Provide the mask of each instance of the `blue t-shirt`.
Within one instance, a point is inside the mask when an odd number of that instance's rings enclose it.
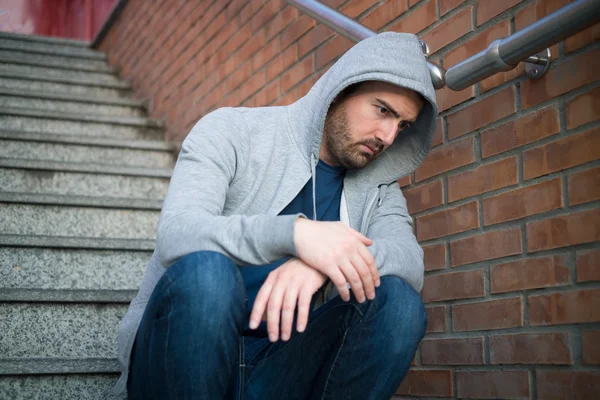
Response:
[[[315,189],[317,220],[322,221],[339,221],[341,196],[343,187],[343,178],[346,171],[344,167],[333,167],[320,160],[316,168],[316,185]],[[245,334],[256,336],[267,336],[266,322],[262,321],[256,330],[249,330],[249,319],[256,296],[270,272],[290,259],[290,256],[269,264],[244,266],[240,267],[248,298],[247,313],[243,330]],[[297,195],[279,215],[285,215],[301,213],[313,220],[312,177]]]

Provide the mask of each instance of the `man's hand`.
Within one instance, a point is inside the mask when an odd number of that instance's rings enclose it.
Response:
[[[372,300],[375,296],[375,286],[380,286],[380,277],[373,256],[367,248],[374,242],[370,239],[364,236],[355,230],[340,222],[328,222],[316,221],[300,218],[295,223],[294,240],[299,257],[306,263],[330,278],[337,288],[340,295],[345,301],[350,301],[350,294],[346,283],[349,283],[357,299],[361,303],[365,301],[365,296]]]
[[[266,307],[267,325],[270,341],[274,342],[278,340],[281,316],[281,337],[285,342],[290,338],[295,309],[298,308],[297,325],[297,332],[303,332],[307,324],[308,317],[312,296],[327,281],[327,276],[311,267],[299,259],[293,258],[271,272],[263,284],[257,295],[250,318],[250,328],[255,329],[258,325]]]

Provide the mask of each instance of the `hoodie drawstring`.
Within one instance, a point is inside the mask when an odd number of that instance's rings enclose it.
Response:
[[[311,154],[311,167],[312,185],[312,189],[313,211],[313,220],[317,220],[316,201],[316,163],[314,154]]]

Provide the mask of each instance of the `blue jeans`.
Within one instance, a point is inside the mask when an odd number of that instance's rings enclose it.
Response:
[[[238,267],[226,256],[213,252],[198,252],[184,256],[167,270],[154,289],[139,328],[132,353],[128,391],[130,399],[241,399],[252,400],[287,399],[390,399],[407,372],[426,327],[426,315],[423,303],[418,293],[401,279],[393,276],[382,276],[380,287],[376,288],[376,298],[360,304],[352,294],[350,302],[344,302],[338,295],[311,313],[305,332],[299,334],[294,327],[290,340],[271,343],[268,338],[245,336],[241,329],[247,316],[245,288]]]

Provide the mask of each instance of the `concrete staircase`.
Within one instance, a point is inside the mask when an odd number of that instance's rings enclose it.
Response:
[[[107,64],[105,55],[75,41],[0,33],[0,399],[103,399],[117,378],[116,337],[118,325],[137,290],[154,245],[156,225],[174,162],[171,146],[164,142],[162,123],[145,117],[142,103],[130,98],[130,86],[119,79]]]

